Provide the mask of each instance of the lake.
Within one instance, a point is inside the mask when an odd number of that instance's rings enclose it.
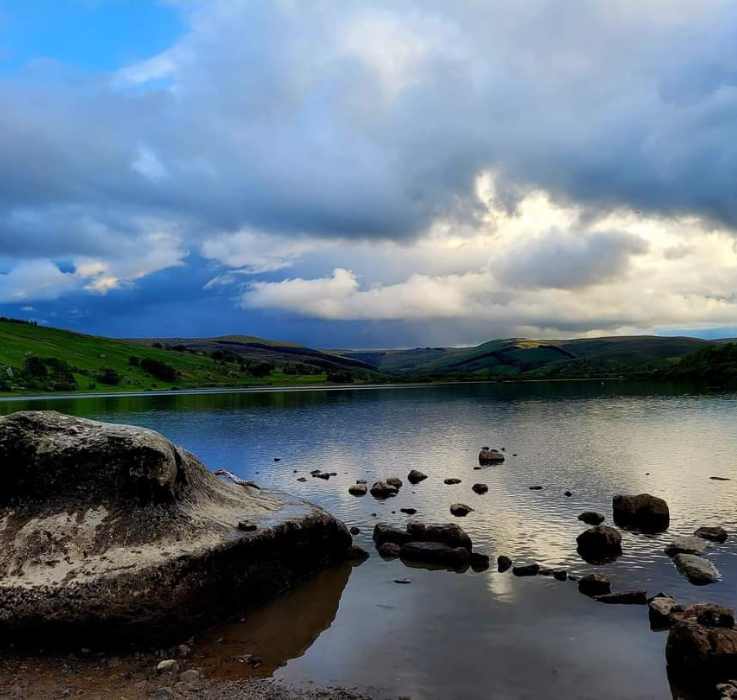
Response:
[[[521,578],[495,570],[459,573],[405,567],[400,561],[384,561],[376,554],[370,535],[377,520],[403,525],[409,519],[399,508],[414,507],[423,522],[459,522],[470,535],[477,550],[583,574],[596,568],[613,576],[613,589],[647,588],[650,596],[663,590],[683,602],[737,603],[737,540],[713,546],[706,555],[723,573],[723,582],[697,589],[680,576],[662,549],[675,535],[692,533],[700,525],[723,525],[731,532],[737,530],[737,395],[670,385],[618,382],[453,385],[402,388],[68,399],[0,402],[0,414],[25,409],[51,409],[86,417],[154,428],[198,455],[211,469],[224,468],[267,487],[288,491],[320,504],[362,533],[354,539],[373,554],[363,565],[332,567],[285,595],[208,632],[195,644],[194,661],[207,675],[235,679],[249,674],[351,687],[382,697],[500,699],[551,697],[606,700],[672,698],[663,655],[667,633],[650,631],[645,606],[605,606],[579,594],[575,583],[545,577]],[[607,566],[591,567],[577,556],[575,537],[586,527],[576,519],[583,510],[600,510],[611,522],[611,497],[619,493],[649,492],[666,499],[671,509],[671,530],[659,536],[623,532],[623,556]],[[377,480],[396,475],[406,482],[397,498],[386,501],[349,496],[348,487],[358,479]],[[503,465],[475,469],[481,445],[507,449]],[[458,521],[448,511],[452,502],[468,503],[476,510]],[[415,487],[407,483],[406,474],[415,467],[430,476]],[[328,481],[310,478],[313,468],[339,474]],[[263,660],[257,669],[239,661],[249,653]],[[489,493],[477,496],[470,487],[478,481],[489,485]],[[461,478],[460,485],[444,485],[446,477]],[[410,586],[394,583],[396,578],[411,578]]]

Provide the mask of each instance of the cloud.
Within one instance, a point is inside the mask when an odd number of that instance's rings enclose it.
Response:
[[[56,265],[49,261],[22,262],[0,276],[0,303],[17,303],[32,300],[54,300],[63,295],[79,288],[79,280],[72,274],[62,272]]]
[[[632,256],[644,254],[648,249],[648,244],[642,237],[626,232],[596,232],[588,235],[568,232],[554,231],[528,241],[494,265],[498,279],[512,287],[528,287],[570,289],[602,284],[624,277],[628,271]]]

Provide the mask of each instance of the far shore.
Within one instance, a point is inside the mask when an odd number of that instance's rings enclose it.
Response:
[[[215,388],[139,391],[32,394],[0,394],[0,402],[10,402],[129,397],[156,397],[178,395],[216,395],[266,393],[299,393],[319,391],[331,391],[432,388],[465,385],[498,384],[572,383],[583,382],[648,381],[664,381],[644,378],[612,377],[572,377],[570,378],[481,380],[470,380],[373,384],[316,384],[299,386],[289,385],[279,385],[228,388],[224,387]],[[704,388],[713,389],[722,387],[705,386]]]

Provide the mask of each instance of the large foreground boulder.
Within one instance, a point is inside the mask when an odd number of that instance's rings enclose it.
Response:
[[[137,640],[153,643],[198,629],[236,610],[273,596],[331,560],[340,558],[353,541],[345,526],[325,511],[305,501],[244,482],[225,482],[213,474],[193,455],[151,430],[79,419],[52,412],[22,412],[0,419],[0,639],[70,645],[92,640],[97,646]],[[256,528],[239,529],[239,524],[247,521]]]
[[[734,617],[732,611],[718,606],[700,605],[687,608],[682,619],[670,631],[666,647],[666,656],[670,672],[677,678],[682,680],[690,688],[700,688],[705,692],[698,697],[710,697],[717,683],[725,682],[735,677],[737,668],[737,630],[733,629]]]
[[[648,494],[639,494],[637,495],[616,495],[613,499],[613,515],[615,524],[628,528],[639,529],[645,532],[655,533],[662,532],[668,529],[670,520],[668,504],[662,499]]]

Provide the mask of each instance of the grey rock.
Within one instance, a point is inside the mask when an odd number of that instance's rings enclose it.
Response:
[[[163,660],[157,664],[156,669],[156,673],[162,673],[175,672],[179,669],[179,665],[177,661],[173,659],[166,659],[168,660]]]
[[[201,678],[201,674],[198,670],[190,669],[180,674],[179,678],[181,682],[188,684],[192,684]]]
[[[708,545],[702,538],[691,536],[680,536],[675,538],[672,542],[667,545],[664,551],[668,556],[673,557],[678,554],[686,554],[701,555],[706,549]]]
[[[403,484],[402,480],[396,477],[391,477],[385,480],[388,485],[393,486],[397,489],[401,489],[403,485]]]
[[[427,475],[415,469],[414,469],[409,472],[407,479],[412,484],[417,484],[424,480],[428,478]]]
[[[352,484],[348,489],[349,494],[360,497],[366,495],[368,490],[366,484]]]
[[[235,611],[238,600],[262,601],[342,555],[352,539],[345,526],[322,509],[288,495],[259,488],[225,471],[228,482],[209,471],[195,456],[153,431],[138,427],[100,423],[45,411],[21,412],[0,418],[0,462],[4,481],[0,496],[0,523],[11,516],[24,523],[23,529],[4,528],[0,535],[0,633],[19,640],[43,638],[52,625],[56,639],[101,639],[107,644],[164,641],[167,635],[182,635],[207,627]],[[238,523],[249,520],[259,527],[255,532],[237,532]],[[64,552],[64,567],[48,564]]]
[[[656,630],[669,629],[672,624],[672,620],[671,615],[677,604],[675,599],[670,596],[661,595],[655,597],[648,602],[648,612],[651,629]]]
[[[688,554],[679,554],[674,557],[674,562],[678,571],[690,581],[693,585],[705,585],[717,582],[721,576],[719,570],[709,561],[697,556]]]

